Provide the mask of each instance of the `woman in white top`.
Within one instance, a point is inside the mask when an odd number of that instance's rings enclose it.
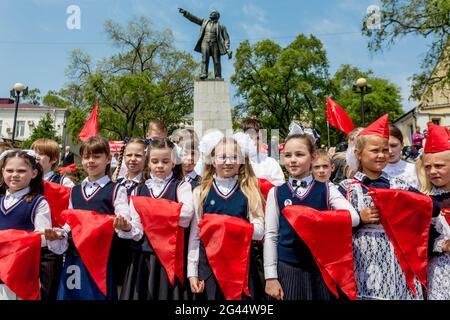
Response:
[[[396,177],[406,182],[413,187],[417,189],[419,188],[415,165],[411,163],[405,161],[401,159],[401,157],[403,146],[403,136],[400,130],[394,125],[390,125],[389,150],[389,162],[384,170],[388,175],[392,177]]]

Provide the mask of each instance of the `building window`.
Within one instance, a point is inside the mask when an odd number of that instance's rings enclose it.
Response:
[[[432,123],[436,125],[440,125],[440,118],[432,118]]]
[[[24,137],[25,129],[25,121],[17,121],[16,130],[15,138],[16,137]]]

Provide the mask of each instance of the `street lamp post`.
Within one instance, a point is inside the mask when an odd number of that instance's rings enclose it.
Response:
[[[16,83],[13,87],[13,88],[10,92],[11,97],[15,98],[15,109],[13,126],[12,139],[12,144],[14,144],[15,140],[16,127],[18,108],[20,99],[20,95],[22,92],[22,96],[24,96],[28,94],[28,88],[26,87],[21,83]]]
[[[361,120],[362,118],[361,125],[363,127],[365,127],[365,123],[364,104],[364,95],[369,93],[372,92],[372,85],[368,84],[366,79],[364,78],[359,78],[353,86],[352,91],[360,95],[361,97],[360,103],[361,107]]]

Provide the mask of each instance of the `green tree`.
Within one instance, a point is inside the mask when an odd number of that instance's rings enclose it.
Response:
[[[36,88],[34,88],[28,90],[28,94],[25,97],[25,102],[28,103],[35,105],[40,105],[41,101],[41,98],[40,93],[41,95],[40,89]]]
[[[74,142],[85,121],[80,121],[83,115],[88,115],[97,98],[99,102],[99,122],[100,134],[110,138],[118,139],[127,136],[143,136],[147,128],[148,121],[155,118],[162,120],[168,125],[169,129],[175,127],[183,116],[192,112],[193,83],[195,71],[198,67],[190,54],[176,50],[173,45],[173,37],[170,30],[159,31],[152,28],[151,23],[148,19],[143,17],[129,22],[125,28],[112,20],[105,21],[105,31],[113,45],[119,49],[119,53],[104,58],[94,65],[90,56],[81,50],[74,50],[71,55],[71,61],[66,71],[71,80],[70,84],[55,95],[69,104],[69,114],[68,129]],[[60,105],[65,105],[61,101],[51,98]]]
[[[282,136],[288,134],[288,126],[293,119],[298,120],[307,125],[318,127],[323,121],[323,107],[326,95],[334,91],[328,72],[328,62],[325,50],[320,40],[312,35],[308,37],[300,33],[287,47],[283,48],[272,40],[262,40],[253,45],[246,41],[242,42],[236,52],[235,72],[230,81],[237,87],[237,95],[242,101],[235,107],[234,116],[241,117],[246,115],[253,114],[260,118],[266,129],[279,129]]]
[[[386,47],[392,46],[400,38],[411,34],[421,36],[431,40],[431,44],[422,62],[422,72],[412,76],[413,84],[412,98],[419,99],[422,95],[427,93],[426,88],[434,87],[441,90],[450,84],[450,0],[413,0],[409,1],[399,0],[381,0],[381,12],[373,11],[365,17],[362,31],[364,35],[369,36],[369,48],[373,51],[379,51]],[[439,73],[432,73],[439,60],[442,64],[443,68],[447,72]]]
[[[46,113],[40,120],[38,124],[31,135],[30,138],[22,142],[21,148],[28,149],[31,147],[32,143],[38,139],[42,138],[46,138],[54,140],[60,143],[62,139],[58,136],[54,126],[54,122],[52,117],[50,113]]]

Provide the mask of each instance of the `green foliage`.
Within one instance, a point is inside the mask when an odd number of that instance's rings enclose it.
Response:
[[[266,129],[279,129],[282,136],[287,135],[289,123],[293,120],[298,120],[306,125],[315,126],[321,121],[325,95],[335,91],[329,78],[328,71],[328,62],[325,50],[320,40],[312,35],[308,37],[300,33],[291,44],[284,48],[271,40],[262,40],[253,45],[246,41],[242,42],[236,52],[235,73],[231,78],[231,82],[237,87],[237,96],[243,99],[241,103],[235,107],[234,117],[241,117],[252,114],[260,118]]]
[[[29,103],[35,105],[39,105],[41,104],[40,89],[36,88],[34,88],[28,90],[28,94],[25,97],[24,101],[27,103]]]
[[[61,138],[58,136],[56,131],[54,127],[54,122],[50,113],[46,113],[41,119],[29,139],[22,142],[21,148],[25,149],[29,149],[34,141],[42,138],[46,138],[51,139],[59,143],[61,142]]]
[[[412,76],[413,84],[412,98],[420,99],[423,94],[430,94],[432,90],[426,90],[432,87],[442,90],[450,84],[450,0],[413,0],[409,1],[399,0],[381,0],[381,18],[379,28],[370,28],[370,21],[374,18],[373,13],[365,17],[362,31],[369,39],[369,48],[373,51],[379,51],[386,47],[393,46],[398,39],[411,34],[418,35],[431,40],[431,43],[422,62],[422,72]],[[441,68],[446,71],[441,74],[433,72],[439,61],[442,65]]]

